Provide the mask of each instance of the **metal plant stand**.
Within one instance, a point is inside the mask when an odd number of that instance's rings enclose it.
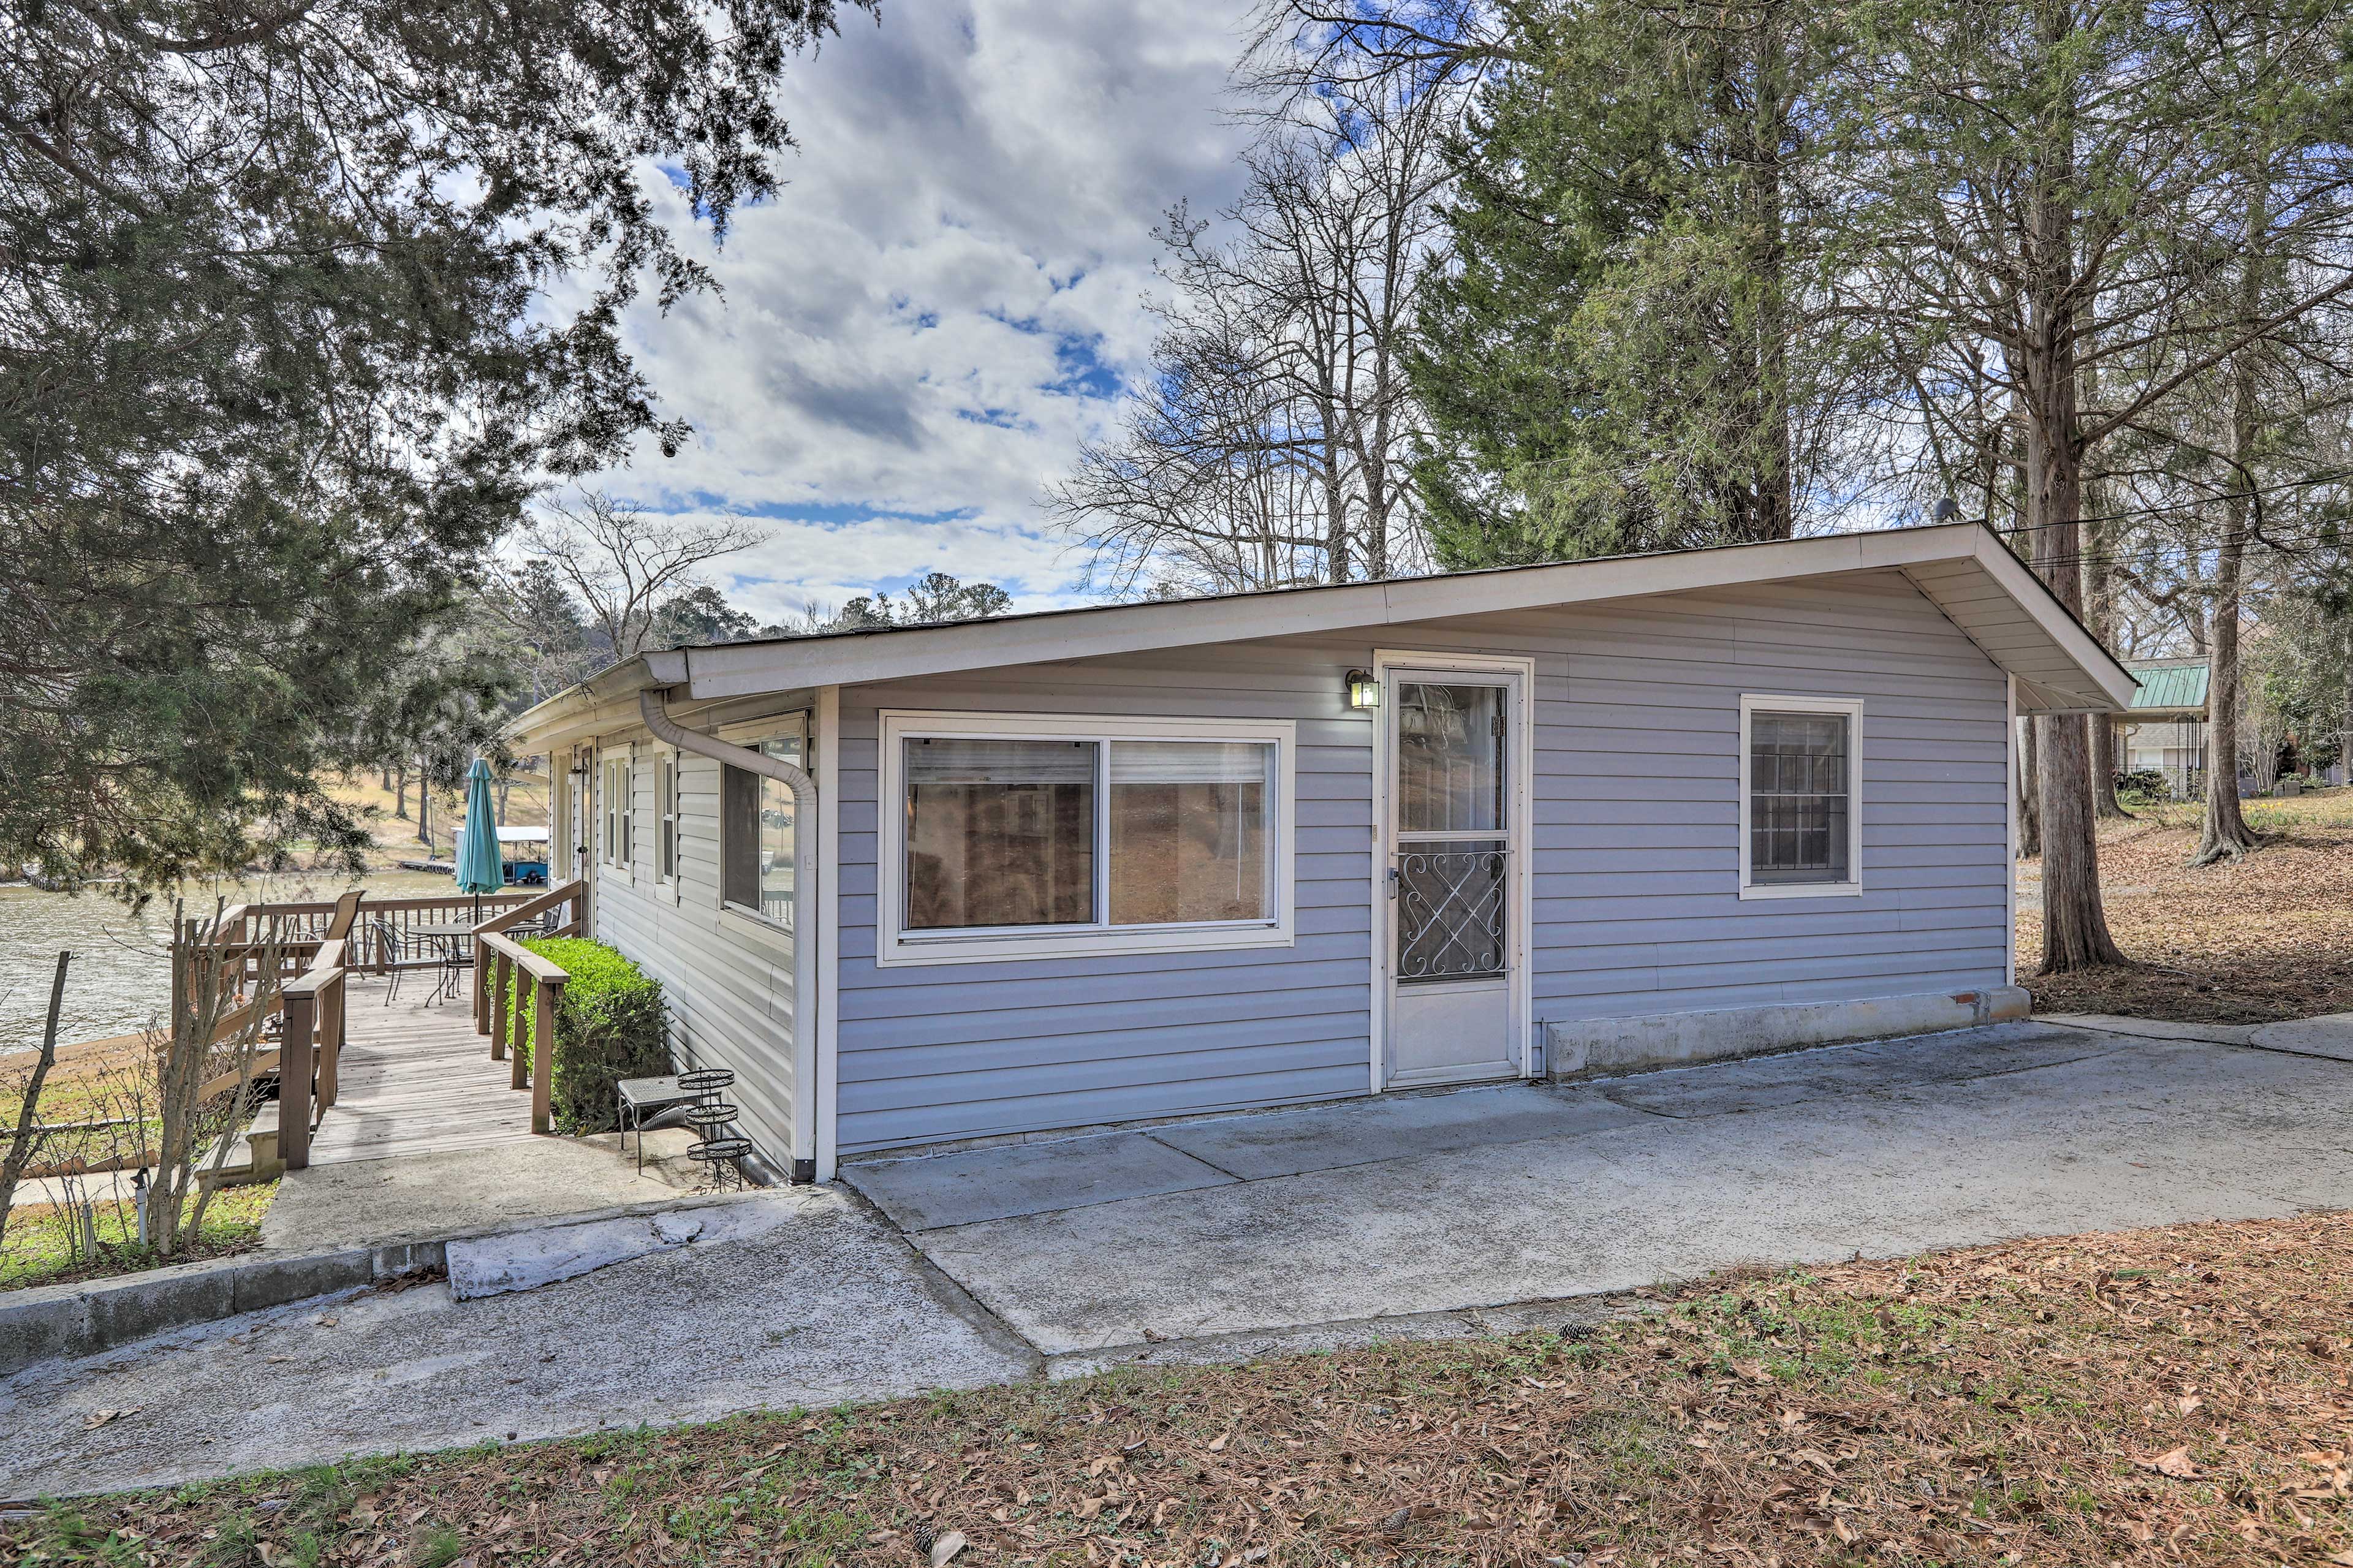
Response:
[[[732,1069],[721,1068],[693,1069],[677,1077],[680,1089],[699,1097],[682,1118],[694,1129],[698,1139],[687,1150],[688,1156],[709,1165],[713,1190],[725,1190],[728,1169],[733,1165],[738,1187],[749,1185],[740,1163],[753,1149],[749,1139],[732,1131],[739,1114],[737,1108],[721,1099],[721,1092],[732,1086],[735,1075]]]

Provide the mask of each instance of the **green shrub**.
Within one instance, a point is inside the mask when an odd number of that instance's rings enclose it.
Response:
[[[2128,805],[2155,804],[2171,798],[2171,783],[2160,771],[2144,769],[2115,773],[2114,781],[2120,802]]]
[[[521,945],[565,969],[568,975],[555,1013],[551,1109],[554,1130],[568,1136],[611,1131],[616,1127],[615,1086],[621,1079],[661,1075],[670,1070],[662,987],[629,960],[605,944],[578,938],[536,938]],[[517,1016],[518,1051],[528,1068],[535,1044],[529,978],[519,973],[504,1002]]]

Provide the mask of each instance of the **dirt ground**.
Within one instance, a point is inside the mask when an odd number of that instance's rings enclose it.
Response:
[[[2135,821],[2103,825],[2100,864],[2107,919],[2116,941],[2135,964],[2056,976],[2037,976],[2042,950],[2041,863],[2027,859],[2020,867],[2019,964],[2037,1013],[2101,1012],[2200,1022],[2260,1023],[2353,1010],[2353,789],[2336,789],[2293,798],[2245,802],[2249,824],[2265,837],[2265,847],[2240,858],[2193,870],[2187,864],[2197,842],[2200,808],[2193,804],[2140,807]]]
[[[1222,1368],[1137,1370],[812,1415],[796,1410],[691,1427],[379,1460],[44,1508],[0,1528],[23,1562],[241,1564],[1607,1564],[2353,1563],[2352,1218],[2340,1214],[2059,1239],[1705,1283],[1611,1322],[1492,1340],[1396,1344]]]
[[[376,812],[372,826],[376,843],[389,855],[422,857],[427,847],[417,837],[416,818],[420,787],[412,778],[400,801],[372,773],[328,783],[327,793],[343,804]],[[501,821],[508,826],[543,826],[547,823],[547,781],[543,773],[517,773],[512,783]],[[435,853],[445,856],[451,852],[453,830],[463,822],[464,790],[435,791],[430,813]],[[407,816],[396,816],[396,805],[405,805]]]

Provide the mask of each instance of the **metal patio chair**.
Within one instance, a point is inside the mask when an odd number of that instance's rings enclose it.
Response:
[[[370,923],[377,964],[385,969],[389,976],[387,990],[381,1005],[388,1007],[396,996],[402,975],[402,966],[409,955],[406,944],[391,921],[381,915],[372,917]]]

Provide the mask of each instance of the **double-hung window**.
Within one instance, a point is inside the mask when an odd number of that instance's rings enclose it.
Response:
[[[879,963],[921,963],[1283,945],[1292,942],[1291,889],[1293,726],[1264,721],[901,713],[882,715]]]
[[[602,759],[600,780],[601,806],[603,815],[602,858],[607,864],[627,869],[632,863],[631,761],[628,752]]]
[[[1863,704],[1859,700],[1804,697],[1744,696],[1741,702],[1740,896],[1745,899],[1858,895],[1862,892],[1860,752]]]
[[[680,756],[676,752],[658,752],[656,766],[657,790],[657,879],[663,883],[675,883],[678,878]]]
[[[721,773],[721,894],[726,907],[788,931],[796,927],[797,839],[795,795],[787,784],[745,769],[722,765]],[[806,768],[807,752],[806,714],[796,713],[754,728],[760,732],[735,738],[748,749]]]

